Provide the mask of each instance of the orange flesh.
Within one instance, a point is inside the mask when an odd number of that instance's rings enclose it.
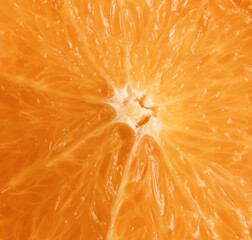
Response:
[[[110,0],[0,0],[0,239],[7,240],[81,240],[106,239],[110,240],[223,239],[252,239],[252,46],[252,0],[174,0],[168,1],[146,0]]]

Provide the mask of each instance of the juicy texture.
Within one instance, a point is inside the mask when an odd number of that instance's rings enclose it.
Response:
[[[164,1],[149,0],[143,1],[117,0],[37,0],[0,0],[0,238],[8,240],[39,239],[138,239],[251,239],[252,231],[252,80],[251,1],[235,0],[182,1],[178,0]],[[118,121],[118,110],[110,103],[116,89],[125,87],[127,84],[138,91],[146,94],[159,109],[155,116],[162,125],[148,128],[148,134],[138,134],[126,122]]]

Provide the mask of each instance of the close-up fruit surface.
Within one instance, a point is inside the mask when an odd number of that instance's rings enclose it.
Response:
[[[0,0],[0,240],[186,240],[196,239],[209,240],[252,240],[252,19],[252,0]]]

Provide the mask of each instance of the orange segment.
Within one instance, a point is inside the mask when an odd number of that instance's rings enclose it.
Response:
[[[233,0],[179,1],[142,0],[138,1],[124,0],[68,0],[6,0],[0,0],[0,239],[13,240],[22,239],[91,239],[125,240],[144,239],[156,240],[175,239],[242,239],[251,240],[252,232],[252,127],[252,96],[251,1]]]
[[[98,237],[102,234],[106,234],[111,216],[111,209],[119,188],[124,172],[125,167],[134,139],[132,132],[128,127],[121,125],[108,126],[107,130],[98,130],[88,139],[82,139],[76,142],[70,147],[66,147],[65,151],[54,155],[50,158],[46,164],[41,162],[29,166],[15,177],[16,181],[9,184],[8,189],[2,190],[3,202],[2,200],[1,211],[5,218],[5,227],[3,230],[3,236],[15,238],[15,234],[24,239],[29,238],[33,227],[35,239],[46,238],[49,234],[51,238],[62,237],[68,239],[81,236],[88,239],[89,236]],[[13,232],[10,236],[13,228],[22,228],[17,232]],[[16,209],[21,214],[16,220]],[[54,226],[48,219],[57,223]],[[24,229],[21,224],[27,224]],[[62,230],[63,225],[65,230]]]

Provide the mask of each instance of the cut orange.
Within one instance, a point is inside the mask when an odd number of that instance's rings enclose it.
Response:
[[[5,240],[110,240],[227,239],[252,240],[252,234],[252,24],[252,0],[173,0],[169,1],[145,0],[134,1],[128,0],[0,0],[0,239]]]

